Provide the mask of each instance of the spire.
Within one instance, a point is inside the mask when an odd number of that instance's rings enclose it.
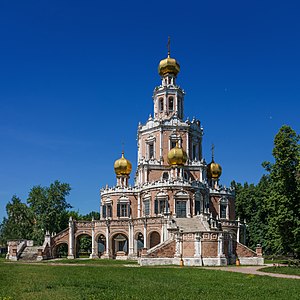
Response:
[[[168,41],[167,45],[168,53],[168,58],[170,58],[170,36],[168,36]]]
[[[215,146],[212,142],[211,152],[212,150],[212,162],[214,162],[214,152]]]

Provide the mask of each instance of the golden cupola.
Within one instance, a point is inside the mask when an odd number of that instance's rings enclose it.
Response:
[[[218,180],[220,177],[222,173],[222,168],[220,164],[216,163],[215,164],[214,157],[214,145],[212,145],[212,161],[207,166],[207,175],[208,179]]]
[[[114,169],[117,176],[121,176],[124,175],[128,176],[131,172],[132,168],[131,162],[124,157],[124,150],[122,153],[122,157],[119,159],[115,161],[114,165]]]
[[[187,154],[182,148],[178,146],[178,142],[177,142],[175,147],[170,150],[168,154],[168,162],[171,166],[174,165],[183,165],[186,163],[187,159]]]
[[[170,57],[170,37],[168,40],[168,57],[160,61],[158,68],[158,72],[162,77],[169,73],[174,74],[176,77],[180,70],[180,66],[178,62],[176,59]]]

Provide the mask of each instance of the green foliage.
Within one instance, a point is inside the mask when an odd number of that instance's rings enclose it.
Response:
[[[91,237],[84,235],[86,236],[81,236],[79,239],[79,252],[82,253],[91,253],[92,246],[92,242]]]
[[[12,201],[7,204],[6,209],[8,218],[4,218],[0,228],[0,243],[4,245],[6,244],[7,240],[12,239],[30,239],[33,232],[33,226],[35,221],[34,216],[32,212],[28,206],[20,200],[17,196],[13,196],[11,200]]]
[[[27,201],[32,211],[36,217],[36,224],[34,228],[34,238],[37,242],[41,243],[43,240],[45,231],[54,232],[58,232],[63,229],[67,227],[68,222],[68,218],[67,209],[72,207],[66,200],[66,196],[68,196],[71,189],[69,184],[65,183],[61,183],[57,180],[48,187],[35,186],[31,190]]]
[[[8,203],[6,208],[7,212],[7,218],[4,218],[0,227],[0,243],[5,244],[8,239],[33,239],[37,244],[41,244],[44,239],[44,235],[47,230],[50,232],[58,232],[67,227],[68,223],[68,213],[67,209],[72,206],[64,199],[68,196],[71,189],[68,184],[56,181],[48,187],[35,186],[31,190],[27,200],[28,206],[17,197],[13,195],[11,202]]]
[[[236,190],[236,213],[242,220],[246,219],[248,227],[248,244],[252,249],[259,243],[261,243],[266,253],[278,255],[282,254],[300,256],[300,159],[299,136],[288,126],[284,125],[279,131],[275,138],[273,153],[275,163],[265,162],[262,164],[269,175],[263,175],[258,185],[249,184],[245,183],[244,185],[232,183]]]
[[[275,137],[274,144],[273,154],[275,161],[274,165],[269,163],[270,178],[271,185],[269,191],[269,196],[266,202],[268,210],[268,224],[267,239],[268,243],[267,247],[271,249],[276,254],[292,254],[296,256],[300,256],[300,189],[298,177],[298,171],[300,160],[299,136],[289,126],[283,126]]]

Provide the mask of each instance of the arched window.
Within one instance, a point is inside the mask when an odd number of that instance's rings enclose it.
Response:
[[[173,97],[169,97],[169,112],[173,112],[174,108],[174,101]]]
[[[222,197],[219,202],[220,207],[219,208],[219,217],[222,219],[227,219],[229,214],[228,213],[228,199],[224,197]]]
[[[163,98],[160,98],[159,101],[159,110],[162,112],[164,109],[164,103]]]

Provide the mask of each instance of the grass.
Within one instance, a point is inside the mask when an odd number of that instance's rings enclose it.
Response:
[[[287,259],[265,259],[264,262],[266,264],[288,264],[289,260]]]
[[[118,266],[123,265],[136,264],[137,266],[137,261],[123,260],[95,259],[55,259],[57,260],[53,260],[43,261],[43,263],[48,264],[54,264],[52,263],[59,264],[74,264],[93,265],[97,265]]]
[[[159,267],[153,268],[149,267],[145,268],[141,267],[135,268],[123,266],[129,262],[111,261],[97,260],[102,263],[86,266],[64,265],[34,264],[6,263],[0,262],[0,299],[2,300],[6,298],[10,300],[21,299],[84,299],[88,300],[97,299],[201,299],[262,299],[299,299],[300,287],[299,281],[295,279],[272,278],[267,276],[257,276],[213,270],[207,270],[200,268],[171,268]]]
[[[279,267],[268,267],[261,269],[260,270],[260,271],[270,273],[277,273],[282,274],[295,275],[300,276],[300,268],[295,267],[281,266]]]

